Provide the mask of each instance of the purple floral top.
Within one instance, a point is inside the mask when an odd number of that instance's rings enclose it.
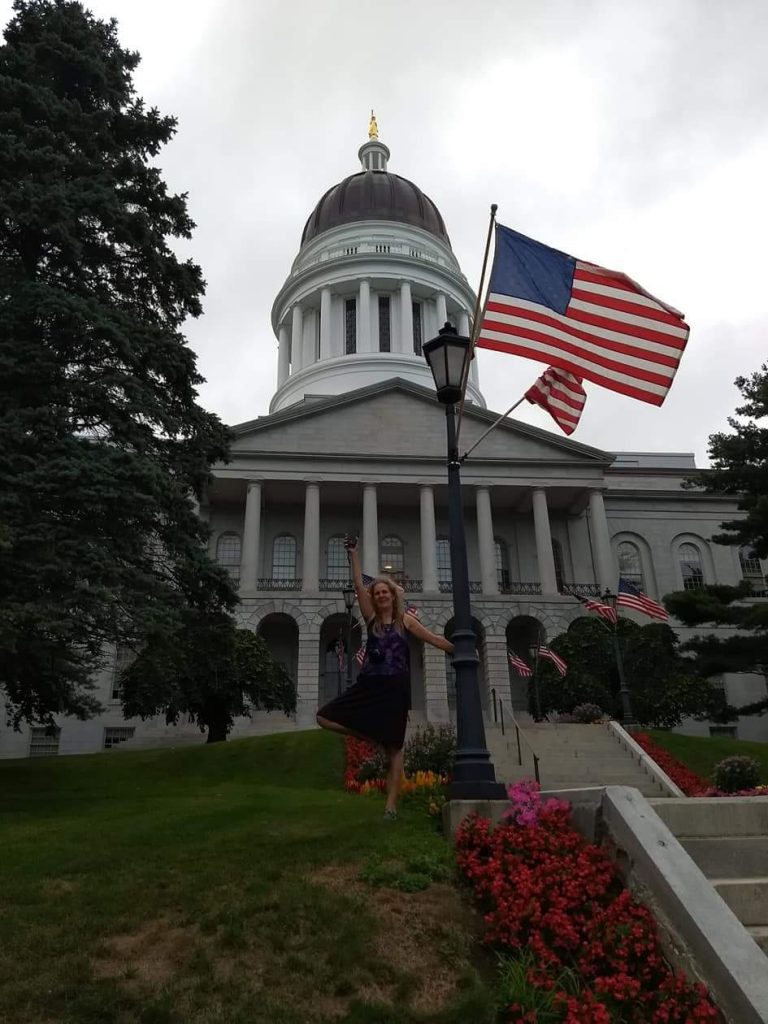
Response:
[[[367,675],[376,675],[385,676],[409,673],[410,669],[409,647],[406,633],[398,631],[393,624],[382,626],[381,634],[376,635],[369,626],[365,657],[362,672]]]

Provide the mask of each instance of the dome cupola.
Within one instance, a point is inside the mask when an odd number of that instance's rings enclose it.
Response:
[[[367,140],[357,152],[363,169],[326,190],[307,220],[293,267],[272,308],[272,323],[279,341],[278,387],[269,409],[273,412],[312,397],[339,394],[398,376],[432,388],[431,375],[420,348],[449,319],[461,333],[469,334],[475,298],[452,251],[443,218],[434,202],[413,182],[389,171],[390,149],[379,139],[377,121],[372,111]],[[478,386],[475,360],[467,389],[469,400],[485,405]]]

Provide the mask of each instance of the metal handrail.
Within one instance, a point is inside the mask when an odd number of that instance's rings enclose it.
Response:
[[[523,766],[521,738],[529,750],[533,760],[534,770],[534,775],[536,782],[540,784],[539,758],[525,734],[521,732],[520,726],[514,714],[513,707],[509,706],[509,714],[515,729],[516,742],[518,754],[518,765]],[[504,718],[504,708],[503,701],[499,700],[499,706],[502,735],[505,735]],[[494,707],[495,705],[495,690],[494,692]]]

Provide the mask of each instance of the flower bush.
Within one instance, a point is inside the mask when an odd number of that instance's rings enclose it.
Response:
[[[578,705],[573,708],[572,716],[576,723],[588,724],[600,722],[605,714],[599,705],[592,703],[584,703]]]
[[[404,763],[406,776],[411,776],[420,771],[429,771],[439,775],[449,775],[452,769],[456,750],[456,735],[452,726],[447,724],[436,725],[429,723],[425,726],[415,731],[406,743],[404,750]]]
[[[686,796],[700,796],[705,795],[710,787],[707,782],[668,752],[654,742],[648,733],[642,732],[633,732],[632,737],[638,744],[680,788]]]
[[[741,791],[754,789],[758,785],[760,772],[760,765],[755,759],[747,756],[735,755],[724,758],[716,765],[713,772],[713,779],[718,789],[726,793],[732,794]]]
[[[385,791],[386,783],[384,776],[386,768],[384,758],[376,745],[371,742],[350,737],[345,737],[345,754],[344,787],[351,792],[364,794]],[[445,787],[449,779],[447,775],[434,772],[421,770],[405,774],[401,782],[401,794],[406,797],[418,796],[416,802],[423,806],[427,813],[435,817],[440,815],[445,799]]]
[[[520,797],[520,807],[513,807],[510,821],[493,828],[488,821],[475,816],[464,821],[457,834],[458,868],[472,887],[485,912],[486,939],[502,954],[500,973],[501,1021],[549,1024],[683,1024],[720,1019],[703,986],[692,984],[682,975],[673,973],[663,958],[653,917],[622,885],[616,866],[602,849],[588,843],[571,827],[569,807],[561,801],[541,802],[536,789],[511,787],[513,803]]]

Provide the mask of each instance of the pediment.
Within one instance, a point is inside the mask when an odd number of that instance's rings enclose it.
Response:
[[[406,381],[395,379],[340,396],[310,400],[275,414],[233,427],[235,438],[232,445],[233,455],[262,452],[290,454],[331,454],[339,456],[444,459],[446,446],[445,413],[432,392]],[[507,418],[478,447],[471,461],[502,460],[508,463],[551,462],[608,466],[613,460],[613,455]],[[460,448],[462,453],[476,441],[496,418],[496,414],[468,404],[464,411]]]

